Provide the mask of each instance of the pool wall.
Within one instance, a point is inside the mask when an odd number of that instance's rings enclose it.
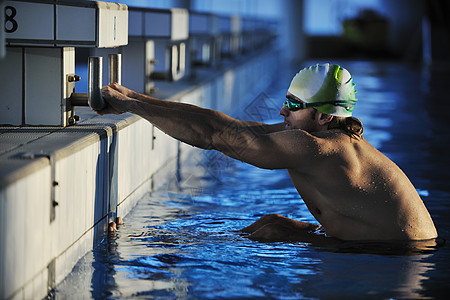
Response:
[[[87,108],[76,108],[82,120],[76,125],[64,128],[54,127],[0,127],[0,299],[19,299],[42,298],[70,273],[77,261],[101,241],[106,236],[108,224],[118,216],[124,217],[144,194],[157,187],[158,183],[152,181],[152,175],[161,168],[176,159],[189,159],[188,153],[192,147],[184,145],[163,133],[148,122],[132,114],[98,116]],[[264,51],[242,59],[218,70],[202,70],[197,73],[197,79],[173,83],[161,82],[156,97],[199,105],[230,113],[240,103],[249,99],[270,84],[277,64],[275,49],[264,49]]]

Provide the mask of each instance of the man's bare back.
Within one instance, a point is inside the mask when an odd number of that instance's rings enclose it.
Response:
[[[354,140],[340,130],[336,129],[331,131],[318,133],[320,148],[314,163],[316,167],[306,173],[295,169],[288,170],[293,183],[310,211],[323,227],[327,235],[344,240],[418,240],[429,239],[437,237],[437,233],[430,215],[412,184],[398,166],[377,150],[364,139]]]

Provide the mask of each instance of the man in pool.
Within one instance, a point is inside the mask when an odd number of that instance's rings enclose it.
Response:
[[[414,187],[399,167],[365,140],[362,136],[363,129],[361,121],[351,116],[357,99],[351,75],[347,70],[337,65],[324,64],[303,69],[294,77],[286,94],[286,100],[279,113],[284,117],[284,123],[270,124],[237,120],[220,112],[191,105],[161,100],[137,93],[117,84],[112,84],[103,88],[103,96],[108,106],[98,114],[131,112],[144,118],[169,135],[183,142],[200,148],[218,150],[231,157],[258,167],[268,169],[287,169],[293,184],[310,211],[320,225],[293,220],[277,214],[268,214],[242,230],[255,240],[270,241],[293,241],[318,242],[331,237],[339,240],[406,241],[435,239],[437,232],[429,213]]]

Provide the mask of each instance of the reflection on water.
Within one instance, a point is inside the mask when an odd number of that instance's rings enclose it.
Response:
[[[75,295],[86,298],[201,298],[268,298],[301,299],[332,298],[395,299],[440,298],[448,293],[450,251],[447,246],[413,245],[408,248],[398,245],[371,242],[365,243],[344,243],[326,246],[301,243],[261,243],[252,241],[234,231],[248,225],[266,213],[279,213],[301,221],[315,222],[293,187],[286,172],[262,170],[231,160],[216,152],[194,151],[188,162],[177,173],[169,171],[169,180],[164,188],[146,196],[124,220],[125,224],[113,235],[105,238],[102,244],[84,257],[65,281],[57,287],[56,298],[63,298]],[[449,185],[450,174],[445,168],[450,165],[445,143],[449,141],[448,122],[434,107],[448,110],[449,103],[437,103],[436,97],[445,95],[443,87],[450,74],[426,74],[433,88],[423,90],[421,70],[389,63],[343,62],[355,78],[359,101],[354,113],[364,122],[366,139],[397,162],[414,183],[430,212],[442,238],[447,238],[450,226]],[[295,72],[280,76],[281,83],[265,93],[274,99],[283,99],[285,91],[284,86]]]

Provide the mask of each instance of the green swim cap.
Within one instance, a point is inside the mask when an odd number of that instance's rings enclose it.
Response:
[[[289,92],[307,103],[324,103],[326,104],[314,107],[320,112],[331,115],[341,117],[347,117],[351,116],[357,100],[356,95],[355,85],[352,81],[352,78],[349,72],[345,69],[335,64],[331,64],[327,64],[312,66],[303,69],[295,75],[288,90]]]

